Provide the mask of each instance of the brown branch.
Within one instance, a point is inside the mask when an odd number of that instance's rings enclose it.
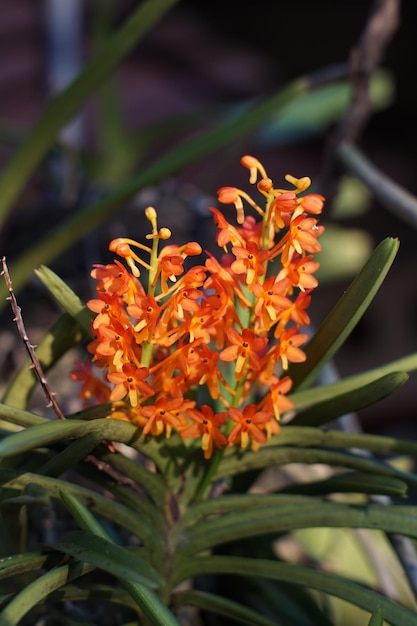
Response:
[[[43,371],[42,367],[35,351],[35,346],[30,343],[23,320],[20,306],[19,306],[14,292],[5,257],[2,257],[2,273],[4,277],[9,294],[7,300],[10,301],[12,310],[15,316],[13,321],[15,321],[21,338],[28,353],[34,370],[38,378],[48,403],[47,406],[53,408],[58,418],[62,420],[66,419],[57,401],[54,393],[51,389]]]
[[[399,25],[399,16],[400,0],[374,0],[371,13],[357,44],[352,49],[350,55],[350,78],[352,89],[352,96],[350,104],[345,114],[340,121],[333,135],[330,139],[323,166],[322,187],[325,192],[326,197],[330,198],[334,193],[338,178],[336,174],[337,164],[336,154],[341,143],[351,144],[358,140],[372,112],[369,92],[372,75],[382,61],[387,47]]]
[[[351,79],[353,93],[351,103],[336,133],[336,143],[345,142],[352,143],[357,140],[371,113],[371,103],[369,93],[370,83],[373,73],[383,59],[387,47],[399,25],[399,10],[400,0],[374,0],[372,11],[358,43],[352,50],[350,55]]]

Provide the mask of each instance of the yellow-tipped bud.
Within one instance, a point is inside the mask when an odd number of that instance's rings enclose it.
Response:
[[[146,217],[151,223],[153,230],[156,231],[157,227],[157,213],[154,207],[148,206],[145,210],[145,215]]]
[[[160,228],[158,235],[161,240],[167,240],[171,238],[172,234],[170,229],[166,227],[161,227],[163,228]]]

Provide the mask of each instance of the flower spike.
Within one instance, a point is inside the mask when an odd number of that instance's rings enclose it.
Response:
[[[304,362],[306,355],[302,348],[308,337],[305,328],[310,323],[308,308],[318,281],[314,274],[320,266],[315,256],[321,249],[319,238],[324,229],[318,220],[325,200],[320,194],[304,194],[311,182],[309,177],[286,176],[290,189],[277,188],[263,166],[254,156],[245,155],[240,163],[249,170],[251,183],[261,202],[242,190],[228,186],[219,188],[218,199],[221,204],[233,204],[236,209],[236,220],[229,221],[220,209],[212,207],[219,255],[208,253],[206,260],[190,266],[189,259],[203,253],[200,243],[191,241],[181,245],[168,243],[172,231],[158,225],[157,211],[151,206],[144,211],[152,230],[146,237],[150,246],[125,237],[114,239],[108,248],[120,257],[109,265],[94,265],[91,275],[96,282],[97,295],[86,304],[95,315],[92,325],[94,340],[87,346],[92,359],[88,365],[77,364],[70,377],[81,384],[80,395],[86,406],[98,402],[112,402],[109,418],[129,420],[146,435],[170,437],[174,430],[185,441],[198,438],[205,459],[209,460],[215,452],[231,446],[256,450],[271,437],[279,436],[281,415],[292,410],[293,404],[288,396],[293,381],[286,373],[290,363]]]

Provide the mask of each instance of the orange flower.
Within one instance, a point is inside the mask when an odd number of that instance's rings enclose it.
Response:
[[[265,262],[269,257],[269,254],[267,250],[259,249],[258,245],[254,242],[248,240],[245,247],[235,246],[231,249],[237,260],[231,264],[231,270],[237,274],[246,273],[246,284],[251,285],[255,282],[256,278],[265,274],[266,269]]]
[[[139,405],[140,396],[147,397],[154,395],[154,390],[145,380],[149,375],[149,368],[145,367],[138,368],[134,365],[130,363],[125,363],[122,367],[122,371],[115,371],[107,374],[107,378],[116,385],[109,396],[112,401],[122,400],[127,395],[128,395],[131,406],[135,407]]]
[[[186,423],[181,413],[184,412],[188,413],[190,409],[195,406],[195,402],[179,397],[171,399],[164,397],[159,397],[153,405],[141,406],[141,413],[147,420],[146,424],[143,429],[144,434],[152,433],[157,436],[166,431],[166,437],[170,436],[173,427],[179,429],[183,428]]]
[[[320,265],[317,261],[313,261],[313,255],[294,257],[293,257],[288,265],[279,273],[278,278],[288,277],[289,281],[291,282],[292,286],[297,287],[302,291],[305,289],[313,289],[318,285],[318,281],[312,274],[317,271]]]
[[[302,362],[306,360],[306,354],[298,347],[307,341],[308,335],[304,333],[299,333],[299,327],[294,327],[287,330],[283,330],[280,336],[277,344],[272,347],[265,357],[264,361],[266,361],[265,376],[266,380],[271,377],[276,364],[281,359],[283,370],[288,369],[289,362]]]
[[[280,313],[291,307],[292,301],[287,297],[288,287],[288,281],[284,279],[278,281],[274,275],[265,280],[264,284],[254,284],[253,291],[257,299],[254,311],[259,323],[259,330],[268,332],[271,327],[277,320]]]
[[[91,402],[94,398],[97,404],[102,404],[107,403],[110,399],[110,390],[104,381],[95,376],[92,371],[92,366],[91,362],[83,363],[76,361],[75,363],[76,369],[70,372],[70,376],[72,380],[82,383],[79,393],[80,399],[84,400],[87,406],[91,406]]]
[[[243,372],[245,364],[248,363],[249,367],[254,370],[259,370],[261,366],[259,354],[266,348],[268,341],[267,337],[257,337],[253,331],[247,328],[243,330],[241,334],[237,332],[234,328],[229,328],[227,332],[227,339],[231,345],[225,348],[219,355],[220,359],[227,362],[236,361],[235,371],[238,379],[240,378]]]
[[[286,376],[279,380],[277,379],[271,384],[270,389],[261,403],[262,408],[273,413],[277,421],[279,421],[283,413],[293,408],[293,403],[287,396],[292,386],[292,379],[288,376]]]
[[[225,446],[227,442],[225,435],[221,432],[220,428],[227,419],[227,413],[223,412],[215,414],[211,407],[203,404],[200,410],[194,409],[190,409],[187,414],[194,423],[181,430],[180,434],[183,439],[193,439],[202,435],[202,440],[201,444],[204,454],[204,459],[210,459],[213,451],[213,444],[219,448]]]
[[[257,405],[251,404],[245,407],[242,411],[234,407],[229,408],[229,417],[236,423],[228,437],[228,444],[234,444],[240,442],[242,448],[246,449],[249,442],[249,436],[252,440],[252,449],[257,451],[259,444],[266,443],[267,437],[263,429],[265,424],[270,421],[273,415],[270,411],[259,411]]]

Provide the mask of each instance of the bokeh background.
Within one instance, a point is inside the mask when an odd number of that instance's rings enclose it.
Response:
[[[89,100],[77,119],[61,133],[56,146],[31,180],[0,233],[0,254],[12,262],[23,250],[80,207],[107,193],[178,141],[194,135],[218,111],[231,116],[257,98],[267,97],[299,76],[347,62],[365,26],[373,2],[361,0],[335,2],[331,0],[234,3],[215,0],[181,0],[122,63],[104,92]],[[90,297],[93,287],[89,277],[90,264],[108,261],[107,243],[112,237],[127,235],[139,238],[144,234],[143,208],[150,203],[157,207],[163,223],[173,229],[178,240],[197,238],[210,248],[213,229],[207,207],[215,204],[215,190],[224,185],[247,187],[246,174],[239,165],[240,156],[247,153],[258,156],[276,183],[287,173],[312,177],[316,190],[329,198],[324,220],[340,237],[329,243],[323,269],[331,268],[342,254],[344,269],[337,274],[325,270],[312,306],[313,324],[318,325],[349,284],[360,261],[386,236],[400,237],[401,245],[397,260],[374,303],[334,361],[340,375],[353,374],[417,350],[417,232],[394,213],[388,211],[351,180],[341,198],[341,176],[325,183],[323,175],[330,142],[337,120],[330,118],[324,124],[310,124],[314,110],[303,109],[301,128],[267,126],[201,160],[143,192],[116,215],[50,264],[84,298]],[[110,32],[123,22],[139,3],[126,0],[36,0],[1,0],[0,39],[0,165],[5,165],[43,111],[47,101],[73,78]],[[359,139],[359,146],[377,167],[410,192],[417,195],[417,90],[415,86],[417,4],[410,0],[402,2],[400,25],[383,56],[384,96],[372,114]],[[409,384],[385,401],[361,413],[365,429],[410,437],[417,434],[415,422],[417,389],[414,375]],[[57,315],[57,310],[35,278],[18,294],[26,323],[36,339]],[[19,342],[7,309],[1,313],[0,344],[0,373],[5,380],[19,363]],[[136,137],[133,150],[126,138]],[[153,130],[143,139],[145,129]]]

